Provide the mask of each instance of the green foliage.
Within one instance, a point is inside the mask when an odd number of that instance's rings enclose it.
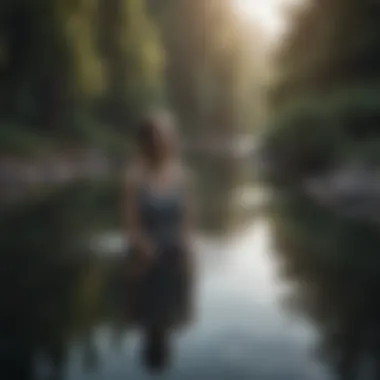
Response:
[[[275,114],[268,143],[277,158],[278,172],[281,173],[285,164],[288,171],[298,173],[297,178],[313,173],[316,167],[328,169],[339,160],[356,158],[366,162],[373,156],[372,140],[380,140],[379,84],[380,72],[378,62],[380,58],[380,41],[377,29],[380,18],[378,7],[373,1],[352,0],[344,2],[337,0],[330,1],[314,0],[300,9],[294,16],[292,29],[279,52],[277,63],[280,69],[280,78],[272,92],[272,103]],[[368,160],[365,158],[368,147]]]
[[[378,249],[380,242],[379,228],[377,222],[367,218],[354,217],[348,218],[337,209],[322,206],[306,197],[292,193],[281,194],[273,211],[272,227],[274,231],[276,251],[281,264],[282,275],[293,284],[292,304],[296,312],[308,316],[318,328],[320,334],[319,351],[341,379],[355,378],[354,374],[359,373],[362,358],[366,355],[377,359],[379,355],[376,345],[367,339],[369,328],[374,337],[379,328],[378,317],[380,304],[378,299],[380,264]],[[375,370],[379,373],[379,367]]]
[[[135,120],[142,108],[162,95],[162,72],[164,60],[157,31],[146,10],[144,0],[125,0],[107,1],[95,0],[55,1],[43,0],[39,1],[19,0],[2,4],[0,22],[0,122],[7,123],[7,145],[4,139],[2,152],[11,151],[16,143],[25,135],[27,146],[34,145],[29,134],[75,142],[107,140],[111,144],[123,135],[128,135],[128,124]],[[12,126],[19,124],[27,126],[24,134]],[[97,127],[100,123],[108,126],[104,129]],[[90,114],[86,118],[77,115]]]
[[[171,106],[179,117],[187,131],[213,126],[224,131],[231,131],[242,124],[238,116],[253,114],[252,109],[255,65],[254,58],[256,52],[246,46],[259,46],[260,34],[254,27],[248,27],[237,18],[229,1],[171,0],[54,0],[6,0],[0,6],[0,122],[9,126],[11,134],[21,136],[12,125],[23,125],[43,138],[67,144],[84,142],[97,145],[103,140],[106,147],[129,137],[132,128],[141,114],[148,106],[163,104]]]
[[[380,122],[380,109],[379,88],[376,83],[369,86],[351,87],[344,88],[338,92],[337,91],[327,98],[329,111],[332,115],[332,122],[342,127],[347,137],[358,142],[378,137]]]
[[[322,0],[314,0],[307,3],[296,12],[293,18],[293,25],[291,30],[278,54],[278,64],[281,75],[280,81],[274,92],[274,97],[280,106],[297,96],[322,95],[330,93],[332,89],[351,86],[368,85],[379,78],[380,72],[378,63],[380,59],[380,39],[378,33],[378,24],[380,20],[380,14],[377,4],[371,0],[351,0],[343,2],[339,0],[333,0],[329,2]]]
[[[104,271],[99,262],[91,255],[87,247],[89,236],[100,228],[105,228],[104,224],[109,222],[108,213],[112,212],[112,220],[115,220],[116,208],[112,203],[103,203],[110,198],[106,193],[115,193],[116,183],[95,182],[90,184],[78,183],[58,188],[53,188],[37,197],[30,198],[16,205],[2,205],[0,220],[1,233],[0,244],[1,251],[0,260],[2,271],[0,293],[0,304],[2,311],[2,323],[0,330],[3,342],[12,343],[6,355],[17,355],[17,367],[24,365],[22,354],[26,351],[26,355],[34,355],[36,351],[42,350],[58,371],[64,364],[66,347],[76,338],[86,336],[86,341],[102,316],[99,310],[103,285]]]
[[[163,87],[162,74],[165,59],[157,29],[146,10],[145,1],[141,0],[117,0],[113,1],[103,1],[99,3],[98,15],[97,19],[99,24],[96,34],[100,58],[103,63],[106,81],[103,94],[101,96],[101,106],[103,118],[124,129],[130,124],[134,122],[136,116],[151,103],[159,100],[163,95]]]
[[[339,92],[333,92],[330,96],[326,96],[323,100],[315,97],[296,102],[284,108],[273,121],[265,136],[267,149],[269,154],[275,162],[277,176],[281,174],[283,180],[290,181],[301,178],[306,175],[320,173],[329,169],[334,165],[355,156],[358,161],[376,163],[376,148],[379,144],[380,103],[376,86],[368,88],[363,87],[344,89]]]
[[[0,151],[4,154],[15,154],[23,156],[24,155],[33,155],[45,150],[49,147],[49,140],[43,137],[31,129],[10,124],[12,125],[2,125],[0,128]]]

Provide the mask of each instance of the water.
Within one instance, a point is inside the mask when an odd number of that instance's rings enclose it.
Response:
[[[174,352],[170,368],[161,378],[170,380],[203,379],[313,380],[354,379],[355,371],[362,371],[364,361],[374,375],[361,378],[377,379],[375,371],[380,348],[379,277],[380,271],[378,226],[369,221],[350,219],[321,206],[301,195],[290,191],[271,200],[272,206],[247,218],[246,209],[240,227],[232,234],[203,231],[197,242],[197,302],[193,320],[187,329],[179,332],[174,338]],[[125,306],[122,297],[124,269],[121,251],[121,240],[116,231],[118,205],[114,185],[91,183],[62,189],[3,213],[1,221],[0,292],[0,379],[44,380],[53,367],[56,380],[130,379],[143,380],[151,377],[140,363],[139,356],[140,338],[138,332],[130,329],[123,315]],[[89,236],[96,236],[97,251],[88,250]],[[229,190],[233,196],[237,190],[232,186]]]
[[[295,320],[285,313],[281,306],[282,286],[278,279],[274,259],[271,254],[272,246],[270,225],[264,218],[254,222],[229,241],[220,246],[211,243],[203,245],[203,251],[198,252],[198,263],[201,274],[198,285],[198,295],[196,320],[188,330],[180,334],[176,340],[176,353],[171,371],[165,375],[165,379],[193,379],[197,378],[216,379],[321,379],[321,367],[316,364],[310,350],[315,343],[315,333],[312,327]],[[86,375],[75,357],[75,349],[73,349],[73,359],[69,365],[67,379],[78,380],[111,378],[116,380],[125,378],[144,379],[149,377],[141,367],[138,358],[138,333],[122,334],[119,351],[113,349],[110,329],[106,325],[96,332],[100,354],[101,367],[97,375]],[[212,249],[221,256],[216,261]]]

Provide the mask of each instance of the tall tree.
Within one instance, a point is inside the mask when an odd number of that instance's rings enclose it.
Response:
[[[147,11],[145,1],[141,0],[99,0],[98,18],[99,22],[99,46],[103,62],[104,62],[106,79],[104,97],[104,113],[109,121],[124,128],[126,123],[134,118],[138,112],[153,100],[158,100],[162,95],[162,75],[164,56],[156,29]]]
[[[302,7],[295,14],[293,20],[293,26],[279,54],[278,64],[282,73],[282,79],[276,91],[280,102],[304,94],[325,94],[336,88],[361,84],[366,84],[370,85],[380,77],[380,40],[378,29],[380,18],[380,7],[377,2],[370,0],[351,0],[347,1],[337,0],[328,1],[324,0],[315,0]]]
[[[380,40],[378,29],[380,18],[380,7],[377,2],[370,0],[314,0],[308,2],[294,14],[292,28],[279,51],[277,64],[280,75],[272,94],[272,99],[275,112],[274,128],[270,130],[269,144],[278,161],[279,173],[296,172],[302,176],[318,170],[325,170],[338,162],[354,159],[367,161],[366,157],[373,148],[369,149],[372,140],[379,137],[380,105],[379,101],[380,57]]]
[[[167,61],[166,80],[168,88],[168,94],[174,106],[178,111],[187,131],[198,131],[215,127],[216,131],[227,130],[237,126],[238,102],[242,104],[240,95],[249,97],[247,88],[254,89],[252,73],[255,73],[255,52],[260,49],[257,41],[260,35],[260,31],[253,27],[248,28],[235,14],[231,2],[223,0],[211,0],[207,1],[193,0],[181,0],[175,2],[169,0],[158,2],[150,2],[161,26],[164,45],[167,53]],[[255,49],[247,48],[254,45]]]
[[[13,2],[8,2],[4,5],[0,27],[6,59],[1,68],[0,79],[2,86],[0,96],[1,117],[25,123],[33,123],[42,128],[54,130],[61,120],[65,118],[76,92],[80,91],[83,84],[83,73],[92,71],[88,69],[90,58],[96,59],[91,43],[91,15],[90,8],[94,1],[79,0],[75,2],[66,2],[61,0],[53,1],[42,0],[37,2],[29,0],[18,0]],[[87,71],[82,68],[86,67]]]

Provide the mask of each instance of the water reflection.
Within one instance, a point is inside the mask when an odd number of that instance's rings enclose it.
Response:
[[[98,373],[99,360],[106,346],[96,341],[102,325],[107,326],[114,347],[122,348],[125,334],[129,330],[125,292],[125,278],[124,257],[120,255],[95,255],[88,243],[91,237],[99,235],[101,231],[114,229],[120,225],[118,204],[121,181],[97,182],[93,182],[47,189],[41,194],[33,194],[33,198],[16,204],[2,204],[0,218],[1,227],[0,244],[0,286],[0,379],[40,379],[50,376],[57,378],[67,378],[67,367],[79,361],[80,367]],[[235,184],[218,186],[218,193],[224,201]],[[228,220],[228,214],[221,218]]]
[[[277,256],[281,263],[283,273],[294,284],[296,289],[290,302],[295,309],[308,316],[318,326],[320,333],[319,353],[331,366],[341,379],[378,379],[380,375],[380,305],[378,297],[380,286],[380,260],[379,256],[380,242],[379,226],[374,221],[357,218],[348,218],[345,213],[320,206],[305,197],[289,194],[282,198],[275,210],[273,224],[277,247]]]
[[[59,374],[65,364],[70,337],[82,332],[81,323],[87,308],[92,300],[84,295],[86,281],[90,280],[92,273],[87,252],[78,243],[81,239],[81,233],[76,227],[79,222],[75,200],[58,195],[42,201],[37,200],[14,207],[10,210],[3,210],[1,217],[1,258],[0,269],[1,273],[0,302],[1,316],[0,331],[1,378],[9,378],[32,379],[36,354],[40,354],[48,359],[54,372]],[[83,194],[75,191],[80,199]]]
[[[283,292],[282,285],[274,281],[276,268],[270,258],[272,240],[270,226],[264,219],[244,228],[239,235],[221,245],[204,243],[199,245],[201,249],[198,253],[198,262],[203,271],[197,286],[198,300],[197,311],[191,329],[178,335],[174,343],[176,348],[170,371],[165,374],[165,379],[173,380],[201,378],[214,379],[249,379],[253,378],[273,380],[286,379],[321,379],[321,368],[316,365],[307,350],[315,341],[314,331],[305,323],[295,323],[284,314],[280,302]],[[96,330],[97,347],[101,348],[101,370],[95,379],[107,378],[118,379],[127,377],[139,380],[149,377],[140,366],[139,355],[139,335],[133,331],[120,333],[117,349],[113,342],[115,331],[111,323],[106,323]],[[72,360],[68,367],[69,379],[87,379],[86,374],[76,360]],[[209,259],[218,253],[222,254],[223,260]],[[74,359],[79,354],[73,350]]]
[[[239,232],[231,236],[224,233],[221,224],[219,236],[204,234],[198,237],[197,309],[190,329],[178,332],[174,339],[175,348],[171,368],[164,379],[237,379],[280,380],[329,379],[328,374],[312,350],[322,338],[321,352],[342,379],[351,379],[363,356],[377,358],[377,292],[378,288],[377,227],[366,221],[349,220],[320,207],[300,195],[280,197],[270,216],[262,215],[241,224]],[[103,241],[104,232],[118,227],[118,183],[91,182],[54,190],[41,197],[3,211],[1,215],[1,274],[0,379],[42,380],[53,374],[55,379],[79,380],[92,379],[145,379],[148,375],[141,366],[138,349],[140,337],[130,326],[126,317],[128,309],[125,299],[125,272],[123,248],[116,232]],[[223,192],[221,210],[225,200],[236,194],[236,182],[223,185],[218,181],[217,191]],[[300,316],[309,315],[309,320],[287,313],[283,300],[290,295],[289,305],[297,306]],[[87,243],[94,235],[98,237],[98,252],[91,251]],[[279,280],[278,272],[285,274],[286,281]]]

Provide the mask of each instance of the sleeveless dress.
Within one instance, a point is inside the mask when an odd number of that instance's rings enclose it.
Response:
[[[130,283],[130,295],[129,300],[133,322],[144,327],[171,326],[182,324],[189,319],[190,308],[190,291],[191,285],[190,264],[188,248],[183,243],[181,239],[181,230],[184,214],[184,192],[180,186],[176,186],[162,194],[157,193],[147,185],[142,184],[138,191],[138,205],[141,222],[145,232],[157,248],[154,260],[147,268],[134,277]],[[134,247],[130,247],[130,259],[137,268],[140,256]]]

